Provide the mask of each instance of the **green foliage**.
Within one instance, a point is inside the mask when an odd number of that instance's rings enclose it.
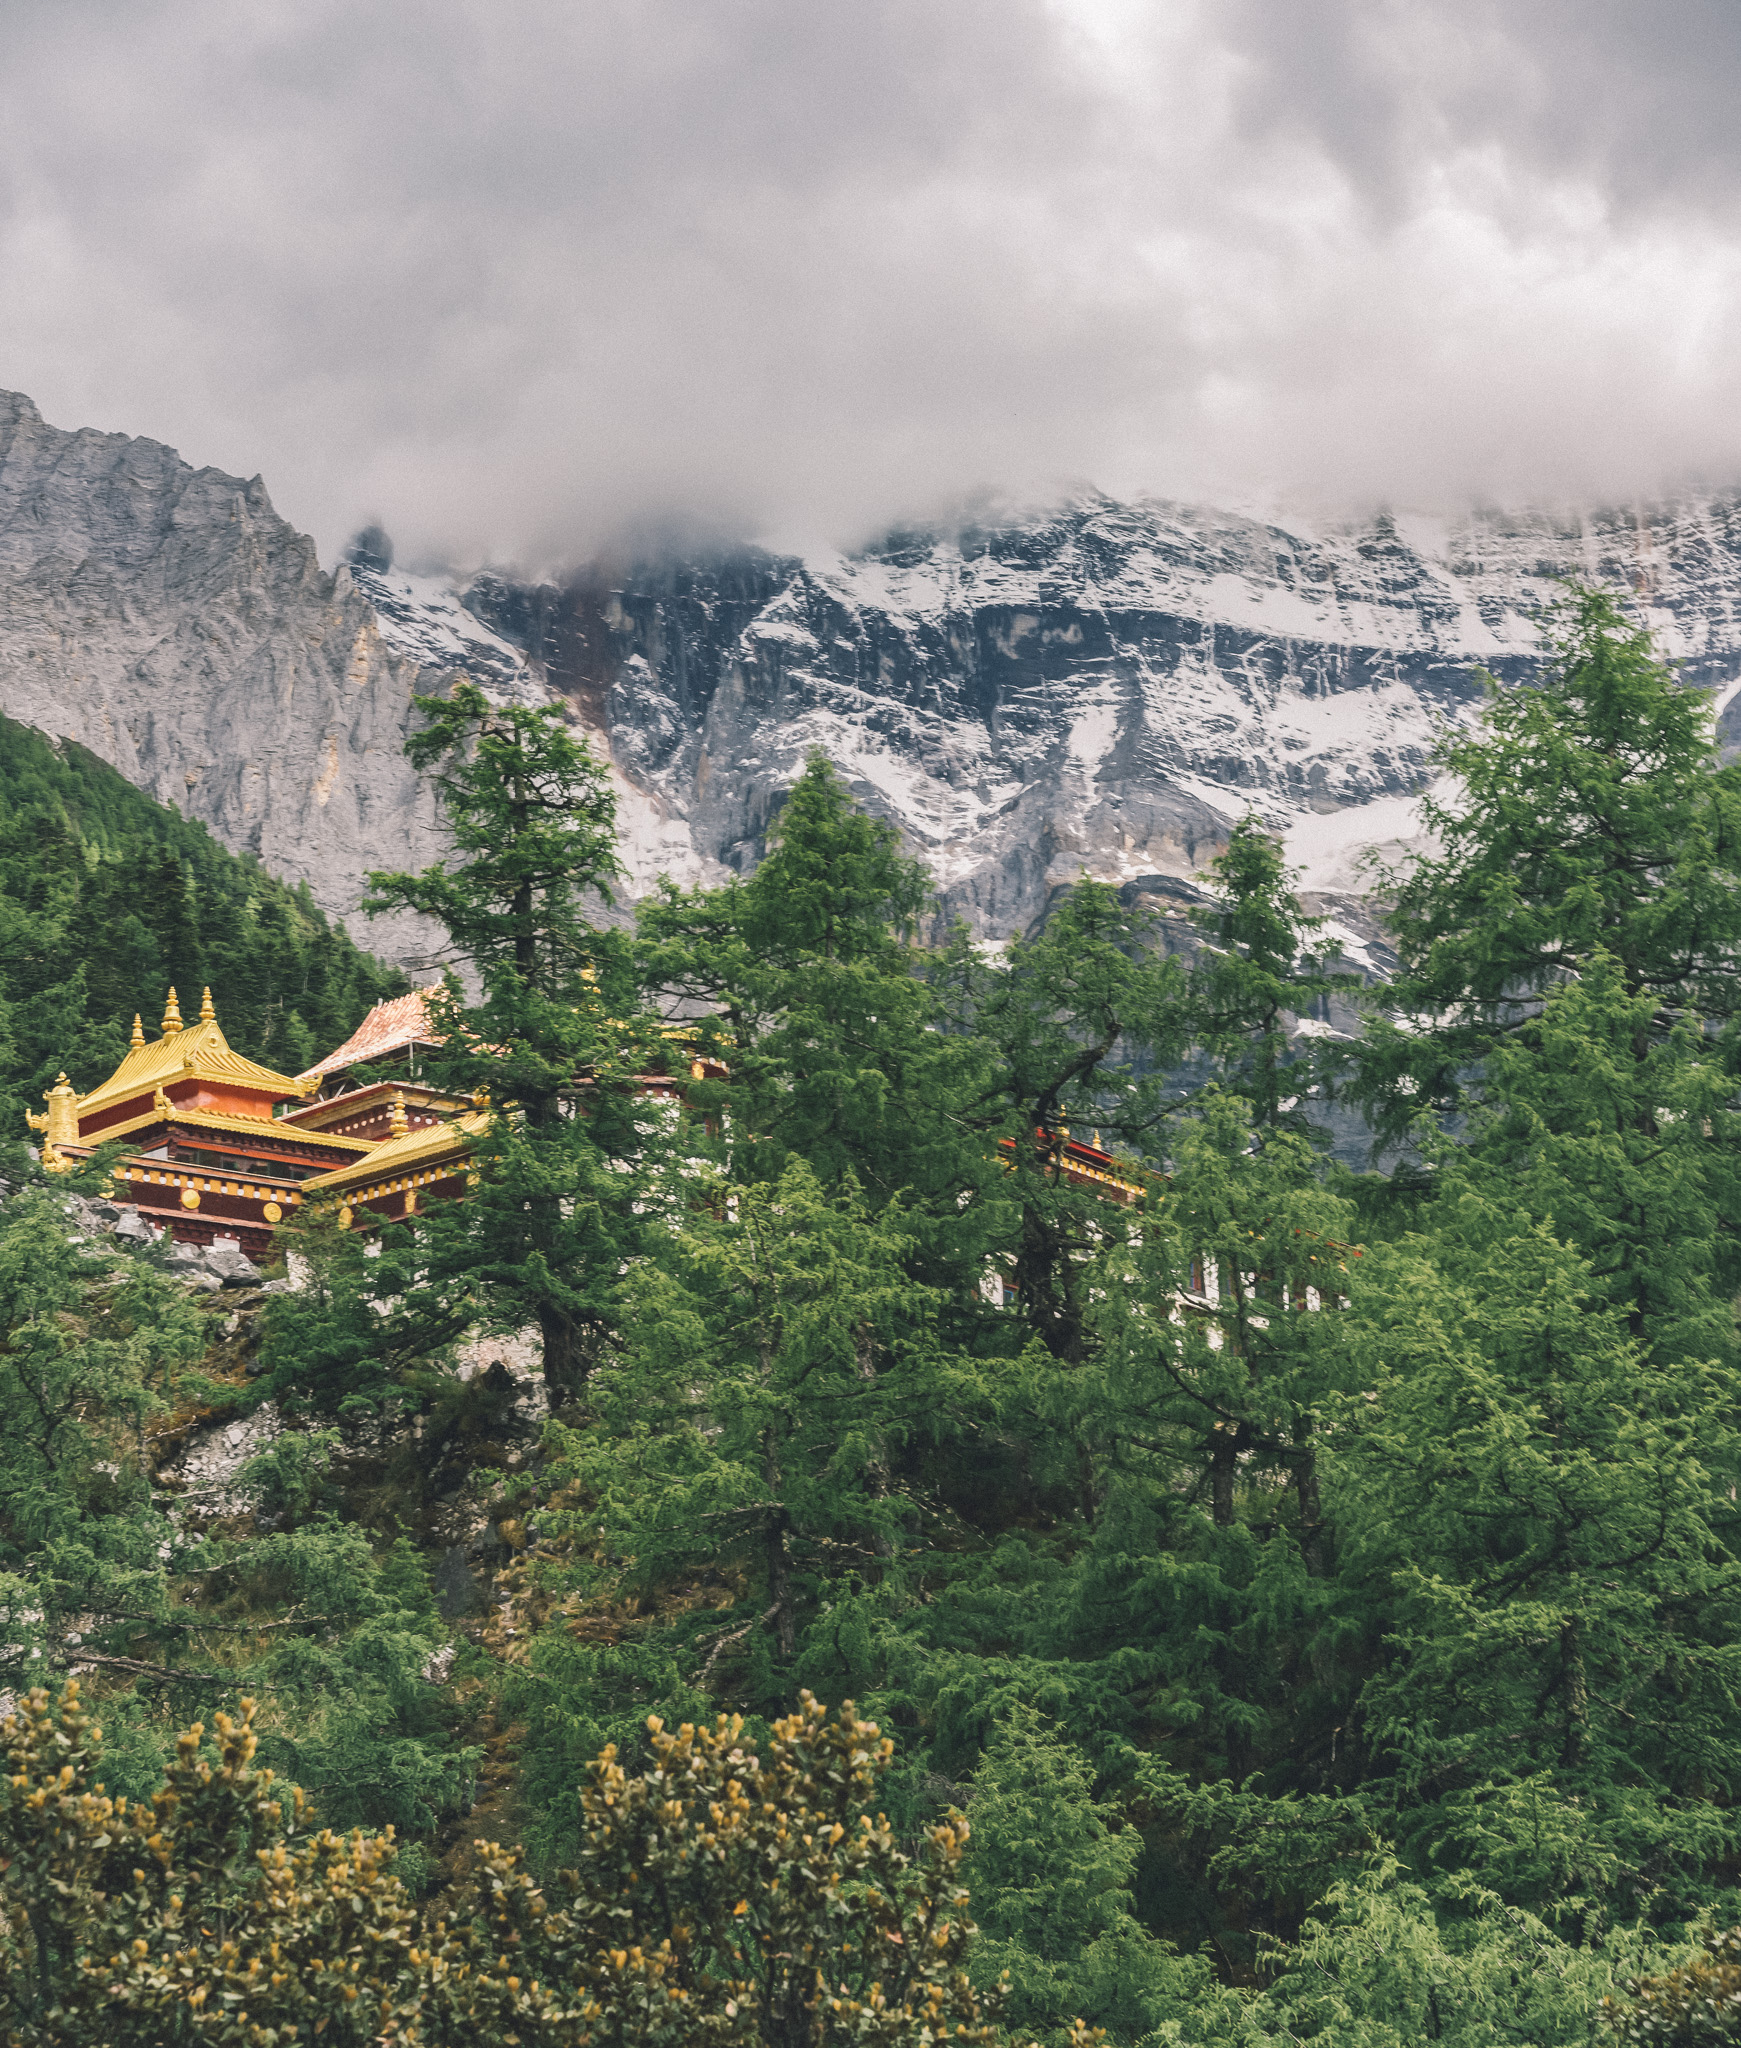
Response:
[[[971,1810],[972,1838],[964,1874],[976,1898],[984,1901],[971,1975],[988,1990],[1005,1978],[1009,2022],[1047,2042],[1065,2042],[1077,2019],[1105,2027],[1118,2041],[1138,2039],[1188,2012],[1209,1989],[1207,1966],[1182,1961],[1137,1921],[1131,1884],[1142,1846],[1140,1836],[1113,1804],[1093,1797],[1093,1772],[1085,1758],[1031,1710],[1017,1706],[1004,1718],[976,1776]]]
[[[1604,2012],[1621,2039],[1721,2039],[1733,1957],[1685,1938],[1733,1919],[1741,1756],[1741,1352],[1735,787],[1707,720],[1606,597],[1574,592],[1540,686],[1500,690],[1442,752],[1468,799],[1395,885],[1401,978],[1357,1050],[1354,1084],[1410,1162],[1394,1182],[1343,1173],[1313,1143],[1285,1027],[1335,991],[1276,845],[1249,819],[1210,871],[1202,954],[1188,966],[1115,890],[1084,880],[999,953],[926,930],[929,881],[819,757],[807,765],[752,877],[643,904],[633,940],[598,914],[615,866],[604,774],[558,714],[495,709],[468,686],[426,710],[417,757],[440,772],[456,853],[424,876],[377,877],[377,900],[441,916],[476,978],[444,999],[446,1084],[478,1099],[470,1198],[373,1237],[304,1225],[305,1286],[272,1301],[258,1382],[292,1424],[243,1474],[276,1527],[195,1538],[152,1483],[141,1437],[195,1379],[201,1320],[156,1272],[70,1246],[50,1194],[18,1193],[0,1211],[0,1564],[16,1675],[87,1660],[108,1701],[110,1775],[132,1798],[158,1783],[169,1700],[257,1682],[260,1755],[316,1786],[329,1817],[417,1836],[420,1886],[474,1764],[421,1665],[440,1635],[416,1555],[361,1534],[356,1444],[397,1432],[400,1468],[490,1444],[490,1390],[450,1376],[444,1349],[466,1329],[540,1326],[557,1415],[535,1460],[499,1465],[488,1508],[516,1549],[466,1667],[513,1760],[520,1849],[480,1848],[475,1880],[413,1901],[380,1847],[325,1847],[287,1821],[279,1955],[325,1955],[340,1858],[382,1974],[323,2033],[493,2043],[982,2039],[1007,1972],[1006,2022],[1061,2045],[1084,2020],[1123,2044],[1590,2042]],[[901,1734],[900,1762],[864,1722],[789,1705],[803,1687],[856,1698]],[[1119,1193],[1074,1171],[1065,1141],[1094,1133],[1121,1158]],[[213,930],[176,915],[154,914],[173,956],[204,964]],[[237,1912],[267,1913],[245,1858],[227,1865]],[[968,1947],[963,1874],[986,1932]]]
[[[1400,964],[1387,998],[1399,1016],[1436,1018],[1435,1027],[1375,1024],[1360,1057],[1361,1091],[1388,1130],[1405,1128],[1425,1102],[1456,1104],[1468,1085],[1471,1064],[1509,1037],[1528,1035],[1542,999],[1563,978],[1584,973],[1598,951],[1615,959],[1628,994],[1653,998],[1658,1030],[1693,1016],[1726,1022],[1735,1015],[1741,943],[1741,769],[1718,764],[1706,697],[1683,688],[1608,593],[1574,586],[1556,611],[1545,674],[1509,688],[1487,678],[1488,698],[1478,725],[1446,732],[1436,761],[1458,784],[1454,798],[1424,801],[1423,816],[1441,845],[1395,876],[1391,924]]]
[[[1641,1977],[1626,1984],[1623,1995],[1603,1999],[1603,2015],[1617,2040],[1641,2048],[1704,2048],[1741,2039],[1741,1931],[1732,1930],[1709,1937],[1700,1953],[1678,1968],[1661,1975]]]
[[[554,1432],[557,1483],[579,1484],[589,1503],[571,1521],[632,1565],[587,1575],[587,1591],[643,1597],[674,1577],[707,1575],[717,1587],[742,1586],[740,1600],[686,1618],[683,1630],[694,1669],[711,1671],[721,1659],[765,1669],[766,1706],[782,1695],[795,1657],[837,1626],[829,1593],[847,1584],[876,1586],[910,1573],[935,1534],[931,1506],[911,1481],[910,1447],[960,1433],[988,1401],[975,1367],[938,1339],[936,1296],[907,1275],[911,1239],[896,1205],[870,1212],[851,1181],[831,1197],[801,1159],[791,1159],[777,1185],[716,1192],[678,1229],[662,1258],[639,1267],[627,1284],[624,1359],[597,1378],[587,1426]],[[764,1632],[775,1664],[757,1666]]]
[[[72,1239],[55,1189],[17,1191],[0,1209],[0,1568],[0,1682],[16,1686],[50,1668],[83,1667],[122,1692],[112,1718],[126,1736],[126,1777],[137,1787],[154,1777],[164,1744],[163,1700],[222,1697],[244,1682],[267,1690],[263,1739],[320,1791],[332,1816],[425,1826],[458,1799],[469,1759],[454,1747],[443,1707],[417,1676],[439,1636],[426,1579],[391,1556],[379,1559],[361,1530],[317,1512],[319,1444],[283,1440],[255,1461],[256,1476],[286,1526],[251,1538],[197,1536],[184,1520],[223,1503],[177,1495],[153,1481],[148,1431],[171,1405],[215,1390],[198,1369],[209,1333],[205,1317],[149,1259],[95,1254]]]
[[[145,1423],[168,1400],[203,1352],[203,1323],[176,1288],[145,1264],[95,1257],[72,1241],[55,1195],[39,1187],[19,1192],[0,1209],[0,1582],[5,1617],[0,1676],[16,1684],[44,1656],[63,1656],[69,1634],[91,1656],[132,1659],[137,1635],[166,1617],[166,1585],[159,1555],[174,1533],[154,1498],[143,1456]]]
[[[707,1121],[692,1139],[733,1183],[773,1183],[796,1157],[831,1191],[851,1179],[871,1211],[898,1199],[913,1242],[913,1270],[929,1279],[969,1284],[1000,1221],[996,1172],[988,1145],[984,1048],[951,1016],[950,997],[911,938],[930,895],[924,870],[901,853],[895,829],[858,811],[827,761],[813,755],[770,831],[770,854],[748,881],[686,894],[670,887],[640,909],[637,972],[667,1016],[683,1018],[690,1042],[726,1062],[728,1077],[691,1090],[692,1108]]]
[[[298,1261],[298,1286],[271,1299],[262,1318],[261,1365],[255,1398],[277,1400],[288,1415],[357,1421],[364,1417],[397,1415],[415,1407],[445,1381],[438,1362],[441,1347],[465,1332],[478,1306],[467,1288],[450,1288],[430,1278],[409,1232],[391,1227],[372,1237],[341,1227],[333,1210],[313,1207],[280,1231],[279,1241]]]
[[[1064,1170],[1064,1142],[1099,1126],[1116,1142],[1154,1154],[1162,1148],[1173,1103],[1167,1076],[1192,1043],[1190,1002],[1180,961],[1154,952],[1154,918],[1124,905],[1115,889],[1083,878],[1032,939],[1012,938],[1000,964],[973,963],[966,939],[957,939],[954,977],[966,992],[961,1023],[985,1040],[990,1058],[986,1097],[1006,1142],[1016,1220],[1008,1245],[1010,1271],[1025,1322],[1055,1359],[1068,1367],[1081,1363],[1090,1345],[1084,1261],[1116,1225],[1103,1198],[1070,1180]]]
[[[134,1012],[153,1014],[169,984],[178,986],[184,1002],[208,982],[217,994],[226,1035],[238,1050],[292,1074],[347,1036],[371,1004],[407,985],[326,922],[304,888],[292,890],[248,859],[229,854],[202,828],[152,800],[83,748],[0,718],[0,1119],[12,1130],[62,1067],[82,1091],[104,1080],[125,1053]]]
[[[1446,2044],[1446,2048],[1584,2048],[1593,2038],[1596,2013],[1616,1982],[1649,1948],[1637,1938],[1620,1935],[1602,1941],[1568,1942],[1528,1914],[1476,1893],[1463,1914],[1448,1919],[1390,1858],[1378,1858],[1357,1875],[1332,1886],[1296,1941],[1273,1953],[1270,1981],[1258,1992],[1209,1998],[1170,2038],[1188,2048],[1289,2048],[1306,2041],[1332,2048],[1416,2048],[1419,2043]]]
[[[253,1770],[252,1702],[245,1702],[240,1724],[218,1715],[216,1756],[204,1754],[199,1723],[181,1737],[162,1785],[148,1801],[109,1795],[100,1779],[102,1733],[83,1710],[76,1681],[69,1681],[57,1707],[39,1690],[0,1726],[7,1752],[0,1834],[0,1892],[6,1921],[0,1949],[0,2009],[19,2048],[155,2048],[197,2040],[251,2048],[314,2040],[359,2044],[378,2037],[384,1993],[405,1967],[416,1920],[391,1870],[392,1842],[313,1830],[299,1789],[274,1797],[271,1773]]]
[[[1700,1301],[1698,1240],[1653,1274],[1614,1271],[1615,1234],[1595,1230],[1606,1273],[1561,1234],[1638,1192],[1626,1184],[1642,1170],[1662,1215],[1636,1232],[1646,1245],[1678,1216],[1698,1214],[1705,1153],[1723,1145],[1692,1119],[1638,1159],[1611,1105],[1558,1137],[1533,1112],[1573,1087],[1600,1104],[1615,1074],[1606,1051],[1635,1008],[1598,959],[1588,977],[1549,998],[1539,1054],[1518,1050],[1494,1068],[1494,1103],[1466,1147],[1440,1151],[1431,1235],[1410,1233],[1371,1254],[1348,1335],[1365,1389],[1343,1405],[1335,1488],[1352,1574],[1395,1589],[1385,1628],[1406,1650],[1366,1684],[1363,1709],[1375,1767],[1396,1770],[1397,1825],[1425,1868],[1476,1866],[1495,1889],[1549,1917],[1640,1908],[1651,1891],[1687,1909],[1732,1838],[1723,1787],[1737,1768],[1735,1634],[1741,1563],[1734,1550],[1735,1382],[1728,1311]],[[1675,1076],[1649,1073],[1648,1092],[1672,1095]]]
[[[585,1393],[548,1439],[528,1583],[547,1615],[504,1682],[539,1859],[583,1849],[560,1794],[600,1738],[628,1740],[649,1703],[694,1722],[717,1701],[773,1716],[802,1682],[863,1698],[906,1736],[886,1796],[911,1841],[970,1796],[983,1980],[1008,1969],[1013,2014],[1052,2039],[1082,2014],[1120,2041],[1587,2041],[1615,1984],[1680,1966],[1679,1928],[1731,1903],[1741,1712],[1737,1691],[1737,1288],[1734,783],[1712,754],[1708,716],[1602,596],[1574,593],[1540,687],[1500,691],[1442,753],[1468,798],[1395,888],[1402,975],[1357,1053],[1355,1089],[1415,1158],[1395,1186],[1346,1176],[1312,1143],[1286,1027],[1337,991],[1274,841],[1248,819],[1210,872],[1202,954],[1188,967],[1117,891],[1084,879],[995,956],[955,933],[921,946],[927,881],[821,760],[810,762],[750,879],[644,905],[631,958],[602,933],[573,932],[607,999],[569,984],[569,1012],[632,1019],[641,1000],[720,1066],[658,1130],[604,1140],[603,1096],[588,1125],[637,1219],[567,1243],[597,1331]],[[1066,1140],[1094,1133],[1125,1160],[1126,1202],[1071,1169]],[[476,1040],[507,1046],[517,1025],[505,1010]]]
[[[421,1280],[406,1312],[427,1319],[431,1346],[453,1334],[457,1302],[486,1327],[509,1332],[535,1322],[542,1335],[545,1378],[555,1402],[578,1395],[608,1338],[615,1276],[639,1239],[643,1186],[633,1170],[653,1134],[639,1111],[635,1080],[653,1056],[649,1030],[636,1023],[623,943],[586,921],[588,898],[602,898],[617,873],[609,774],[557,711],[493,707],[475,687],[461,681],[448,699],[419,699],[426,721],[407,748],[417,765],[432,769],[456,855],[415,875],[376,873],[366,909],[410,908],[439,921],[482,985],[474,1002],[452,981],[433,1009],[444,1047],[429,1077],[488,1106],[470,1163],[476,1178],[467,1203],[437,1205],[412,1228]]]
[[[1286,1028],[1289,1017],[1305,1016],[1333,991],[1352,991],[1358,977],[1327,973],[1311,954],[1328,919],[1305,916],[1292,890],[1281,847],[1254,816],[1236,822],[1227,849],[1212,862],[1206,878],[1213,894],[1210,905],[1194,913],[1209,948],[1192,978],[1198,1040],[1222,1069],[1222,1084],[1247,1097],[1255,1124],[1268,1128],[1287,1120],[1302,1134],[1310,1128],[1304,1110],[1283,1110],[1284,1094],[1298,1096],[1304,1083],[1287,1075],[1295,1063]]]

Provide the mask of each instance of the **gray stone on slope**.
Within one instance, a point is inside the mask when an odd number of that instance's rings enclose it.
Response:
[[[434,1568],[432,1579],[438,1612],[443,1620],[456,1621],[482,1610],[486,1603],[484,1587],[469,1565],[465,1546],[455,1545],[444,1552]]]

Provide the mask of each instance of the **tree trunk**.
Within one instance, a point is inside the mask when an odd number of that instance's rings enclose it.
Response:
[[[1566,1732],[1561,1763],[1565,1769],[1576,1769],[1583,1760],[1587,1737],[1588,1711],[1587,1679],[1578,1623],[1574,1620],[1563,1624],[1560,1636],[1563,1690],[1566,1718]]]
[[[1215,1526],[1223,1528],[1231,1526],[1234,1519],[1234,1484],[1237,1456],[1236,1435],[1230,1427],[1223,1425],[1213,1439],[1210,1467],[1212,1518]]]
[[[1295,1423],[1294,1434],[1296,1448],[1291,1470],[1299,1510],[1301,1551],[1309,1576],[1319,1578],[1327,1575],[1326,1543],[1327,1533],[1323,1526],[1321,1496],[1315,1449],[1310,1440],[1311,1423],[1309,1418],[1298,1418]]]
[[[878,1501],[886,1500],[889,1490],[888,1464],[883,1440],[880,1433],[875,1440],[876,1447],[867,1467],[867,1484],[871,1499]],[[855,1334],[855,1348],[860,1379],[873,1388],[877,1379],[873,1333],[868,1324],[861,1324]],[[885,1564],[892,1562],[895,1554],[894,1544],[886,1531],[879,1527],[873,1529],[871,1536],[872,1548],[879,1561]]]
[[[584,1332],[576,1320],[557,1304],[546,1301],[538,1305],[537,1314],[542,1342],[543,1365],[547,1396],[552,1409],[574,1400],[583,1392],[591,1365]]]
[[[788,1660],[795,1654],[795,1619],[786,1509],[778,1503],[782,1474],[772,1431],[763,1436],[763,1477],[771,1498],[765,1524],[765,1553],[769,1606],[780,1656]]]

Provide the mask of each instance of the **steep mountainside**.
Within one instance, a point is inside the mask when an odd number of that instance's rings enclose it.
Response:
[[[323,908],[343,914],[354,908],[369,866],[428,858],[436,846],[433,805],[401,754],[420,659],[387,637],[375,607],[352,587],[348,572],[322,573],[313,544],[274,513],[263,484],[189,466],[162,444],[121,435],[50,428],[26,397],[0,393],[0,709],[19,721],[81,742],[159,800],[170,801],[292,884],[306,880]],[[390,951],[427,942],[410,927],[364,937]],[[437,664],[462,652],[458,641],[429,653]],[[468,618],[464,629],[480,644],[489,636]]]
[[[1352,856],[1409,832],[1435,719],[1474,702],[1473,667],[1526,673],[1554,576],[1575,571],[1625,586],[1692,681],[1717,689],[1726,733],[1741,729],[1741,494],[1586,517],[1473,515],[1448,527],[1400,517],[1319,530],[1085,494],[1059,509],[895,536],[854,554],[785,555],[749,548],[590,566],[559,585],[405,575],[376,531],[331,575],[253,482],[190,467],[156,442],[48,428],[26,398],[0,396],[0,711],[82,743],[343,915],[353,909],[369,866],[423,861],[437,845],[432,806],[400,753],[413,694],[461,668],[503,693],[560,691],[605,739],[622,777],[627,860],[638,890],[663,869],[688,879],[748,867],[806,749],[819,745],[934,866],[949,905],[991,937],[1028,924],[1082,870],[1175,897],[1248,806],[1284,830],[1313,890],[1346,903],[1359,887]],[[410,960],[428,940],[408,928],[367,942]]]
[[[1408,831],[1436,719],[1475,702],[1477,664],[1513,676],[1532,666],[1553,577],[1575,571],[1627,587],[1691,681],[1718,689],[1725,710],[1741,675],[1741,498],[1566,521],[1481,515],[1452,528],[1392,519],[1316,534],[1149,501],[1126,505],[1087,495],[1059,511],[971,530],[906,534],[852,556],[792,558],[755,551],[585,575],[559,591],[479,577],[464,601],[609,731],[615,758],[706,859],[744,868],[806,747],[823,746],[871,804],[899,820],[939,875],[949,903],[991,936],[1031,921],[1054,887],[1085,869],[1108,878],[1189,877],[1214,850],[1230,818],[1253,806],[1286,831],[1313,887],[1335,893],[1357,884],[1349,854]]]

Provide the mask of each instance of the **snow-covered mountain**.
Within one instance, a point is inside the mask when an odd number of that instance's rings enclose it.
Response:
[[[1474,516],[1452,525],[1388,517],[1340,528],[1285,527],[1153,501],[1124,504],[1086,494],[1063,507],[1018,519],[902,534],[853,554],[780,555],[756,550],[634,564],[534,590],[486,575],[468,586],[463,601],[607,734],[613,758],[659,819],[661,852],[684,846],[695,868],[752,866],[767,823],[808,748],[826,751],[869,804],[897,821],[938,877],[946,906],[992,937],[1031,923],[1055,889],[1083,872],[1129,884],[1196,874],[1247,808],[1284,833],[1314,893],[1360,892],[1357,855],[1415,831],[1411,796],[1427,778],[1435,720],[1464,713],[1479,698],[1478,667],[1517,677],[1539,659],[1541,613],[1568,572],[1621,586],[1693,683],[1715,688],[1727,729],[1741,714],[1741,495],[1588,518]]]
[[[1468,711],[1477,666],[1520,676],[1537,660],[1539,614],[1566,572],[1619,585],[1693,683],[1714,689],[1725,737],[1741,736],[1741,493],[1592,515],[1474,515],[1446,524],[1399,517],[1317,528],[1084,494],[1059,507],[898,534],[852,553],[721,549],[591,565],[559,583],[402,573],[383,534],[366,534],[332,574],[270,504],[263,484],[191,467],[153,441],[48,427],[27,399],[0,394],[0,710],[72,737],[348,915],[370,867],[421,863],[440,844],[429,796],[402,758],[414,695],[462,671],[503,695],[565,697],[607,750],[620,780],[626,859],[636,887],[748,869],[806,751],[818,746],[933,867],[947,907],[993,939],[1029,925],[1083,871],[1175,905],[1240,813],[1254,807],[1281,832],[1360,958],[1359,851],[1408,837],[1437,719]],[[427,941],[409,928],[372,939],[412,955]]]

